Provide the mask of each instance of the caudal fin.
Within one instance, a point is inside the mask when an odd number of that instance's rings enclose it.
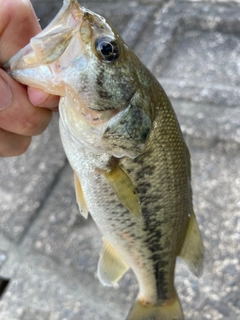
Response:
[[[156,306],[143,305],[139,300],[136,301],[133,306],[127,318],[127,320],[184,320],[184,317],[183,312],[178,298],[176,295],[176,299],[170,304],[164,304]]]

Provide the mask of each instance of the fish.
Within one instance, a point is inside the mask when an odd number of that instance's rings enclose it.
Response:
[[[114,286],[130,268],[133,271],[139,284],[139,293],[128,314],[127,320],[181,320],[185,318],[174,284],[174,275],[177,257],[181,258],[196,276],[200,276],[203,270],[204,248],[200,230],[194,212],[192,200],[190,155],[173,108],[164,90],[156,79],[128,46],[110,23],[103,17],[81,6],[77,0],[64,0],[63,7],[50,24],[41,32],[30,40],[30,43],[5,63],[4,67],[11,76],[21,83],[44,90],[49,93],[60,96],[59,112],[60,116],[59,125],[62,144],[74,174],[76,197],[80,212],[86,219],[90,213],[103,236],[103,243],[97,268],[99,281],[106,286]]]

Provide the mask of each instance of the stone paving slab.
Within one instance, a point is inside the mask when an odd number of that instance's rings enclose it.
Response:
[[[240,5],[231,6],[228,2],[218,4],[183,1],[173,1],[155,14],[155,28],[149,40],[149,44],[142,46],[141,41],[136,49],[137,52],[144,52],[142,56],[142,61],[152,70],[172,98],[187,99],[191,99],[197,102],[212,103],[219,105],[233,105],[238,106],[240,95],[239,91],[240,45]]]
[[[41,136],[34,138],[30,149],[23,155],[19,157],[7,158],[0,158],[0,213],[1,217],[0,226],[0,231],[4,233],[9,238],[17,242],[21,239],[29,225],[34,218],[42,202],[47,196],[50,191],[51,187],[55,180],[56,175],[65,163],[66,158],[63,152],[61,143],[58,132],[58,117],[56,115],[50,126]]]
[[[108,1],[86,1],[81,1],[81,5],[101,15],[102,15],[110,21],[118,31],[131,48],[133,47],[137,39],[137,37],[143,30],[146,26],[150,19],[150,17],[156,9],[156,5],[141,5],[137,2],[128,2],[127,6],[123,6],[122,2],[123,0],[118,1],[114,3],[110,0]],[[61,7],[62,2],[50,1],[49,0],[45,1],[33,2],[33,4],[36,9],[37,15],[40,19],[40,23],[43,28],[47,25],[50,20],[54,17]]]
[[[220,144],[209,149],[197,148],[190,144],[192,160],[193,190],[195,210],[198,218],[203,236],[206,253],[205,254],[205,267],[203,276],[199,279],[198,286],[193,276],[189,276],[185,273],[186,279],[181,278],[185,275],[180,272],[179,288],[187,301],[191,300],[191,306],[189,310],[189,305],[185,305],[185,309],[189,312],[187,319],[240,319],[239,297],[240,295],[240,276],[239,259],[240,255],[239,242],[240,238],[239,229],[239,217],[240,219],[239,200],[240,189],[239,180],[239,150],[226,153],[224,151],[224,147]],[[184,291],[182,292],[182,281],[186,286]]]
[[[135,295],[136,287],[136,280],[126,282],[129,277],[132,277],[131,272],[125,276],[125,287],[122,286],[119,290],[106,288],[100,285],[98,280],[91,269],[82,271],[75,265],[64,264],[59,257],[54,257],[48,253],[44,255],[32,249],[26,241],[16,248],[0,237],[0,242],[2,247],[10,252],[10,258],[4,265],[0,273],[1,276],[11,280],[3,299],[0,302],[0,310],[1,320],[8,320],[27,319],[32,314],[36,313],[42,320],[49,319],[58,320],[69,319],[73,320],[78,319],[88,320],[89,319],[114,319],[118,320],[123,319],[133,299],[133,294],[126,295],[126,291],[129,291]],[[80,248],[73,255],[81,255]],[[78,232],[82,233],[80,227]],[[91,260],[91,253],[88,254]],[[62,251],[66,250],[63,246]]]
[[[21,319],[19,320],[35,319],[30,317],[34,315],[40,319],[45,320],[58,320],[69,319],[73,320],[80,319],[86,320],[93,319],[108,319],[119,320],[124,317],[125,310],[120,309],[121,304],[117,308],[111,301],[119,299],[121,303],[121,295],[117,294],[115,289],[115,297],[110,297],[110,301],[105,293],[106,289],[96,284],[96,280],[84,274],[79,274],[71,272],[64,270],[51,260],[44,257],[45,256],[25,256],[25,263],[19,265],[4,297],[0,304],[0,312],[2,320],[12,320]],[[100,297],[105,297],[103,306]],[[29,285],[29,277],[31,280],[31,285]]]
[[[186,140],[187,140],[188,145],[199,146],[203,146],[206,152],[219,143],[221,143],[226,147],[222,151],[226,153],[228,152],[226,151],[232,149],[240,152],[240,126],[239,122],[240,116],[240,109],[238,108],[219,106],[212,104],[200,104],[183,100],[172,99],[172,103],[177,114],[179,120],[181,124],[181,128]]]

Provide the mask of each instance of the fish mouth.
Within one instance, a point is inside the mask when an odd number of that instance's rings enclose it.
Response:
[[[91,60],[91,55],[88,44],[94,41],[93,34],[93,30],[98,32],[100,27],[102,33],[102,28],[105,22],[105,19],[80,5],[77,0],[64,0],[63,6],[60,11],[49,25],[41,32],[30,40],[30,43],[3,64],[3,68],[16,80],[21,83],[29,86],[41,89],[53,95],[65,96],[67,86],[78,90],[76,79],[83,70],[86,70]]]
[[[30,40],[30,43],[3,64],[3,68],[14,78],[18,81],[24,84],[42,89],[53,94],[61,94],[61,92],[56,91],[57,81],[54,82],[54,76],[62,70],[55,68],[59,61],[64,64],[63,57],[65,51],[69,50],[70,44],[81,27],[85,10],[76,0],[64,0],[63,7],[50,24],[41,32]],[[78,55],[82,54],[84,48],[80,48],[80,40],[77,49],[79,50]],[[76,61],[76,56],[71,58]],[[64,60],[68,60],[66,56]]]

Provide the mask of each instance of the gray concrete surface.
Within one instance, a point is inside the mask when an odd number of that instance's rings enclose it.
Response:
[[[82,2],[85,6],[107,17],[117,28],[124,38],[162,83],[172,101],[191,152],[195,210],[203,236],[206,250],[204,275],[199,279],[194,278],[180,260],[177,265],[176,284],[187,320],[227,319],[240,320],[240,110],[239,106],[240,90],[240,10],[239,1],[180,1],[146,0],[132,2],[117,0]],[[96,277],[96,269],[101,243],[101,236],[91,218],[86,221],[78,214],[73,187],[72,173],[64,155],[58,133],[57,114],[46,132],[34,140],[28,152],[20,157],[0,160],[0,278],[11,280],[0,298],[0,320],[123,320],[137,293],[137,283],[132,272],[128,272],[119,283],[119,288],[103,288]],[[33,5],[44,27],[63,3],[59,0],[32,0]]]

